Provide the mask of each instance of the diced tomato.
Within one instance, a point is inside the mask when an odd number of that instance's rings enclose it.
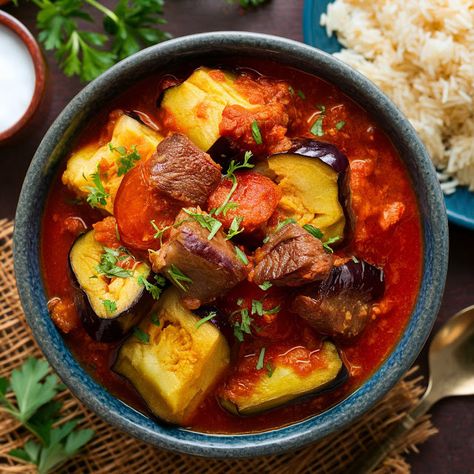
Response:
[[[56,326],[60,329],[60,331],[66,334],[71,332],[81,327],[81,321],[79,316],[73,298],[65,296],[61,298],[56,297],[51,299],[48,303],[48,308],[50,312],[51,318]]]
[[[276,184],[267,177],[255,172],[243,172],[241,173],[236,173],[237,183],[237,188],[230,198],[229,202],[238,204],[237,208],[228,210],[225,216],[223,213],[216,216],[222,223],[227,230],[230,226],[234,217],[243,217],[242,225],[246,232],[251,232],[265,224],[272,215],[276,208],[281,197],[281,193]],[[231,189],[233,182],[229,179],[223,179],[208,199],[207,206],[208,211],[213,208],[217,208],[223,204]]]
[[[160,248],[160,239],[153,238],[157,231],[153,225],[160,229],[173,224],[176,216],[180,209],[178,205],[156,192],[147,182],[143,166],[137,166],[126,174],[117,192],[114,205],[114,214],[116,219],[120,237],[125,246],[141,250],[156,249]]]
[[[103,246],[111,248],[115,248],[120,247],[121,243],[119,239],[116,221],[114,217],[110,216],[92,225],[95,231],[94,236],[96,241],[102,244]]]

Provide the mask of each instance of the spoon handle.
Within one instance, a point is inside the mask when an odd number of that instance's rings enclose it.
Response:
[[[353,466],[344,474],[369,474],[397,445],[397,441],[414,427],[419,417],[420,417],[428,411],[434,402],[429,395],[428,390],[424,397],[420,400],[419,404],[403,417],[397,423],[388,433],[383,441],[379,444],[371,451],[366,453],[354,462]]]

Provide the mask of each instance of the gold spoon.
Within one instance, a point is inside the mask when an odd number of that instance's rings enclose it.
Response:
[[[385,440],[371,451],[356,461],[347,474],[368,474],[396,447],[398,439],[414,427],[418,418],[425,414],[436,402],[445,397],[467,395],[474,395],[474,305],[462,310],[453,316],[441,329],[432,340],[429,351],[430,380],[426,391],[417,406],[404,416],[388,434]]]

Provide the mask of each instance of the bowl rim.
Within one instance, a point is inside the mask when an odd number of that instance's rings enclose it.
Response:
[[[21,192],[16,214],[14,236],[14,260],[18,289],[27,320],[39,345],[49,362],[76,397],[90,409],[112,425],[146,442],[172,451],[208,457],[245,457],[281,453],[315,441],[348,425],[364,414],[397,382],[413,363],[428,337],[440,306],[447,271],[448,249],[448,229],[443,197],[431,160],[412,126],[390,100],[370,81],[340,61],[317,49],[289,39],[256,33],[223,31],[186,36],[155,45],[117,64],[83,89],[65,108],[45,135],[30,165]],[[368,380],[341,402],[320,414],[299,422],[264,432],[232,435],[203,433],[159,424],[112,396],[89,376],[73,357],[48,316],[45,295],[40,272],[39,245],[40,221],[47,188],[56,167],[49,157],[58,152],[60,140],[70,139],[76,131],[70,130],[87,119],[87,105],[101,96],[114,81],[118,83],[149,61],[177,57],[183,61],[187,53],[202,56],[209,51],[236,55],[236,50],[247,51],[247,55],[270,57],[287,65],[295,61],[324,69],[324,79],[337,76],[345,82],[336,85],[347,94],[349,89],[360,95],[350,97],[386,119],[384,132],[401,140],[394,146],[401,155],[401,147],[406,146],[406,151],[419,159],[410,162],[409,174],[412,180],[418,179],[421,188],[414,187],[419,202],[420,214],[422,205],[429,211],[426,216],[421,215],[423,230],[423,272],[421,285],[414,308],[403,334],[391,353]]]
[[[9,29],[18,36],[27,48],[33,63],[35,75],[35,85],[30,102],[23,114],[15,123],[8,128],[0,132],[0,144],[12,137],[24,127],[30,120],[38,108],[44,93],[46,81],[46,68],[44,58],[41,50],[36,40],[26,26],[10,14],[0,10],[0,24]]]

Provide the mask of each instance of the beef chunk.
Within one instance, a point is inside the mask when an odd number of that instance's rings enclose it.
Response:
[[[159,251],[150,253],[150,258],[154,272],[160,272],[170,279],[181,291],[183,304],[190,309],[195,309],[202,305],[210,302],[246,278],[247,271],[244,265],[237,259],[234,247],[225,237],[223,231],[219,230],[211,240],[208,239],[209,231],[198,223],[195,219],[182,210],[176,219],[176,226],[171,232],[169,240],[163,245]],[[178,284],[173,277],[177,270],[185,275],[186,279],[178,279]],[[188,209],[193,212],[207,215],[198,209]]]
[[[287,224],[270,236],[269,241],[255,252],[255,267],[251,275],[252,280],[257,284],[269,281],[277,285],[298,286],[317,280],[323,280],[328,276],[333,264],[333,257],[324,250],[321,241],[296,224]]]
[[[174,134],[161,142],[152,156],[147,163],[150,184],[162,193],[176,200],[184,206],[203,206],[211,193],[217,186],[221,179],[221,167],[212,160],[209,155],[198,148],[185,136],[181,134]]]
[[[384,275],[382,270],[363,261],[350,261],[342,265],[334,267],[326,280],[310,288],[306,288],[303,293],[295,297],[292,306],[292,310],[314,327],[321,334],[348,339],[358,336],[364,329],[369,319],[373,301],[381,297],[384,292]]]

